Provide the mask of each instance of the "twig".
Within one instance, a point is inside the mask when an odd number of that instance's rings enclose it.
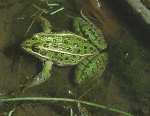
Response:
[[[79,103],[94,107],[96,107],[102,109],[107,110],[118,113],[122,114],[126,116],[133,116],[132,114],[122,111],[118,109],[112,108],[109,107],[109,109],[107,106],[94,103],[86,101],[79,100],[75,99],[63,98],[58,98],[44,97],[13,97],[9,98],[0,98],[0,102],[12,102],[27,101],[55,101],[64,102]]]

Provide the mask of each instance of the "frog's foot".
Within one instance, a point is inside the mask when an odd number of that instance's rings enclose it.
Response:
[[[75,80],[75,82],[79,84],[87,82],[87,80],[91,80],[90,81],[94,79],[94,80],[98,78],[96,77],[100,77],[103,73],[106,67],[108,59],[108,54],[104,52],[97,55],[93,56],[91,56],[85,59],[81,62],[79,63],[75,71],[76,82]]]
[[[47,62],[44,62],[43,68],[41,72],[37,75],[35,76],[33,81],[32,82],[27,84],[25,88],[26,89],[36,86],[37,86],[45,82],[50,78],[51,74],[51,73],[53,62],[49,61],[45,61]]]

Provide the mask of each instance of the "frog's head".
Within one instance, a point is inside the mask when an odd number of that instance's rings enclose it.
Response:
[[[41,38],[40,40],[39,35],[35,34],[37,35],[35,35],[30,38],[29,38],[22,43],[21,46],[23,49],[24,50],[27,52],[31,53],[34,54],[32,53],[37,53],[40,49],[39,48],[40,42],[41,44]]]

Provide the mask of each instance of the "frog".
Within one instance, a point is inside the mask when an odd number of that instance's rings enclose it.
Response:
[[[61,31],[63,32],[53,32],[52,29],[51,23],[47,19],[43,17],[39,17],[40,23],[43,30],[43,32],[37,33],[35,34],[31,37],[22,42],[21,46],[23,50],[29,54],[30,54],[39,59],[43,63],[43,67],[41,71],[36,75],[35,76],[33,81],[29,84],[28,83],[28,88],[36,86],[41,84],[48,80],[51,76],[52,72],[52,68],[54,64],[61,67],[66,66],[77,66],[75,70],[75,78],[76,76],[75,82],[79,84],[86,80],[90,77],[90,78],[95,74],[102,73],[99,75],[101,75],[105,68],[107,63],[106,64],[107,58],[107,53],[103,52],[103,50],[107,48],[107,45],[102,33],[97,34],[97,29],[94,24],[80,17],[78,17],[74,18],[73,25],[75,32],[65,31],[67,32]]]

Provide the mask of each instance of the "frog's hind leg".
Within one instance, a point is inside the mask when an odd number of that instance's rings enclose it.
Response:
[[[98,78],[96,77],[100,77],[103,73],[106,67],[108,59],[108,54],[104,52],[104,53],[99,54],[94,56],[91,56],[85,59],[78,64],[76,69],[75,70],[75,82],[78,84],[82,84],[88,82],[92,82],[92,83],[94,82],[90,80],[93,80],[94,78],[94,80]]]
[[[51,73],[53,62],[49,61],[45,61],[47,62],[44,62],[42,71],[37,75],[35,76],[33,81],[30,83],[29,82],[25,88],[26,89],[39,85],[45,82],[50,78],[51,74]]]
[[[83,14],[82,15],[83,18],[79,17],[75,18],[73,23],[73,27],[75,32],[76,33],[84,37],[94,46],[99,50],[101,51],[107,48],[107,43],[105,39],[104,35],[101,29],[99,28],[97,28],[97,27],[94,23],[90,21],[90,19]]]

